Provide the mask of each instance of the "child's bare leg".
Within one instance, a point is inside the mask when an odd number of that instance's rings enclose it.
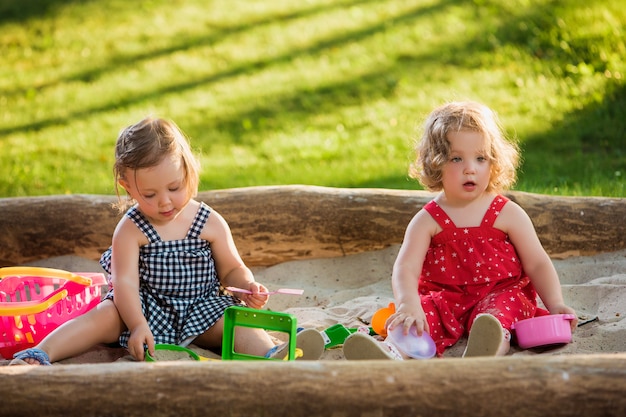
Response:
[[[112,343],[117,341],[121,333],[125,330],[125,326],[112,300],[105,300],[88,312],[65,323],[53,331],[35,347],[47,353],[51,362],[62,360],[82,353],[94,346],[101,343]],[[26,358],[25,362],[38,365],[38,361]]]
[[[273,340],[265,330],[253,328],[240,327],[235,329],[235,351],[257,356],[267,356],[273,358],[284,359],[287,355],[288,342],[277,344],[276,346]],[[310,328],[299,331],[296,336],[296,347],[302,350],[301,360],[319,360],[323,353],[325,348],[325,340],[321,333],[315,329]]]
[[[234,352],[263,357],[270,353],[272,357],[282,357],[287,354],[282,352],[285,344],[279,345],[278,350],[274,352],[269,353],[276,345],[274,341],[264,329],[241,326],[235,327],[234,344]],[[306,329],[298,332],[296,346],[303,350],[303,356],[299,359],[310,360],[316,360],[320,358],[324,351],[325,342],[321,333],[314,329]],[[194,340],[194,343],[200,346],[210,348],[217,348],[221,347],[223,334],[224,318],[222,317],[215,325]]]
[[[237,327],[235,330],[235,351],[238,352],[258,356],[264,356],[275,346],[274,342],[265,330],[257,328]]]
[[[235,329],[235,352],[242,353],[258,356],[263,356],[275,345],[268,333],[265,330],[257,328],[250,328],[238,325]],[[224,328],[224,318],[222,317],[209,329],[204,333],[196,338],[193,343],[210,349],[221,348]]]

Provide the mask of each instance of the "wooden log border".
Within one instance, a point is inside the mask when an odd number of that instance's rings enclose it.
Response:
[[[434,194],[422,191],[371,189],[349,189],[294,185],[290,186],[255,187],[201,192],[198,197],[221,213],[230,224],[238,249],[249,266],[266,266],[297,259],[334,257],[381,249],[401,243],[406,226],[411,218]],[[110,244],[112,233],[120,215],[110,206],[116,199],[112,196],[82,195],[55,196],[0,199],[0,266],[16,265],[44,258],[66,255],[76,255],[95,260]],[[626,249],[626,199],[595,197],[564,197],[512,192],[506,194],[528,212],[548,253],[554,258],[614,251]]]
[[[307,416],[314,417],[383,416],[387,417],[426,416],[508,416],[558,417],[563,416],[626,416],[626,354],[598,355],[561,355],[491,358],[414,360],[406,362],[368,361],[269,362],[263,361],[125,363],[82,365],[57,365],[49,367],[9,366],[0,368],[3,396],[0,415],[15,416],[215,416]]]

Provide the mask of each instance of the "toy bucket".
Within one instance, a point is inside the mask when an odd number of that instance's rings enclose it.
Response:
[[[540,346],[559,344],[566,344],[571,342],[572,338],[570,323],[576,317],[572,314],[557,314],[536,317],[519,321],[513,324],[511,329],[515,331],[515,335],[519,346],[524,349]]]

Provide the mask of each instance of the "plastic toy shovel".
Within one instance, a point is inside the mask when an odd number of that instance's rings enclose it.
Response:
[[[272,291],[264,292],[260,292],[257,294],[266,295],[278,294],[293,295],[302,295],[304,291],[303,289],[296,289],[282,288]],[[249,294],[253,293],[249,290],[229,286],[225,289],[232,292],[237,292]]]

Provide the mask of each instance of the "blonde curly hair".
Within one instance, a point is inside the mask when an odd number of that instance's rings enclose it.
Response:
[[[486,192],[500,192],[513,186],[516,180],[516,172],[520,161],[518,144],[506,138],[497,115],[488,107],[480,103],[472,101],[459,101],[447,103],[433,110],[424,122],[422,138],[415,145],[415,161],[410,165],[409,172],[410,177],[417,179],[428,191],[439,191],[443,189],[442,178],[442,167],[448,162],[450,153],[450,144],[447,137],[450,132],[461,131],[469,131],[482,133],[486,142],[485,146],[490,164],[490,180]]]

